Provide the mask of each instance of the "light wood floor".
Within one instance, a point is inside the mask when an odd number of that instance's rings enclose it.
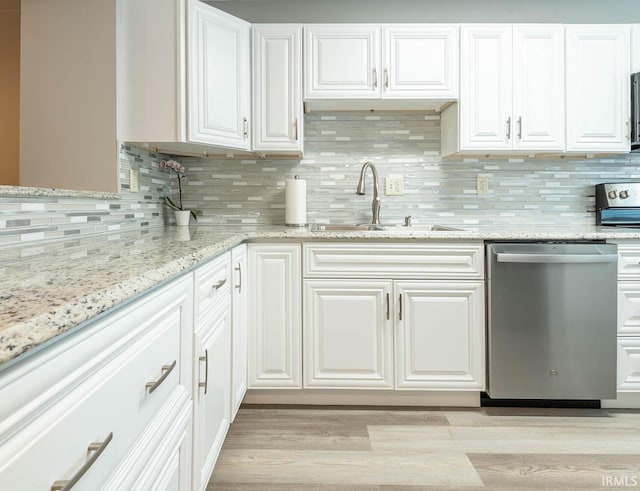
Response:
[[[506,490],[531,489],[640,489],[640,411],[577,409],[529,409],[507,408],[403,410],[346,408],[299,408],[242,406],[230,429],[207,490],[316,491],[414,491],[431,489],[448,490],[477,488]]]

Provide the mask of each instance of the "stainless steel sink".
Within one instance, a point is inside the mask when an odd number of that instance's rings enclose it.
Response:
[[[326,232],[335,231],[382,231],[388,229],[382,225],[372,224],[328,224],[326,225],[316,225],[312,226],[311,231],[328,231]]]
[[[434,231],[465,231],[462,229],[454,227],[435,224],[436,225],[416,225],[412,226],[369,224],[330,224],[322,225],[318,224],[311,227],[311,231],[317,232],[348,231],[381,231],[404,232],[411,233],[411,232]]]

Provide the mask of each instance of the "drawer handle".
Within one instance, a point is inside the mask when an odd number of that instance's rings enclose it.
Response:
[[[238,293],[241,293],[242,279],[241,263],[238,263],[238,265],[235,269],[235,271],[238,271],[239,275],[239,279],[238,284],[234,287],[238,289]]]
[[[390,295],[388,292],[386,295],[386,319],[389,320],[390,320]]]
[[[91,443],[88,447],[88,452],[95,452],[91,456],[70,480],[60,480],[53,483],[51,487],[51,491],[66,491],[71,489],[83,476],[92,466],[107,447],[113,438],[113,433],[111,432],[103,442],[97,442]]]
[[[401,293],[399,296],[399,320],[402,320],[403,316],[403,297]]]
[[[227,279],[225,278],[222,280],[221,280],[216,284],[212,286],[212,289],[217,290],[221,288],[227,281]]]
[[[147,391],[148,389],[149,394],[153,393],[164,381],[169,375],[172,371],[176,365],[177,360],[173,360],[175,361],[170,365],[163,365],[162,368],[163,375],[156,381],[152,382],[148,382],[146,385]]]
[[[200,362],[204,361],[205,363],[205,378],[204,382],[199,382],[198,386],[204,388],[204,392],[205,396],[207,394],[208,380],[208,350],[205,350],[205,356],[200,356],[199,358]]]

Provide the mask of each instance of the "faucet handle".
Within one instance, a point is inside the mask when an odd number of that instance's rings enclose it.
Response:
[[[412,226],[412,216],[409,215],[404,217],[404,226],[408,227]]]

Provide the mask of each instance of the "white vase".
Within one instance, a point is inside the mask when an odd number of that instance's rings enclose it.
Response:
[[[191,214],[190,210],[174,210],[175,213],[176,223],[179,226],[188,226],[189,224],[190,218],[190,214]]]

